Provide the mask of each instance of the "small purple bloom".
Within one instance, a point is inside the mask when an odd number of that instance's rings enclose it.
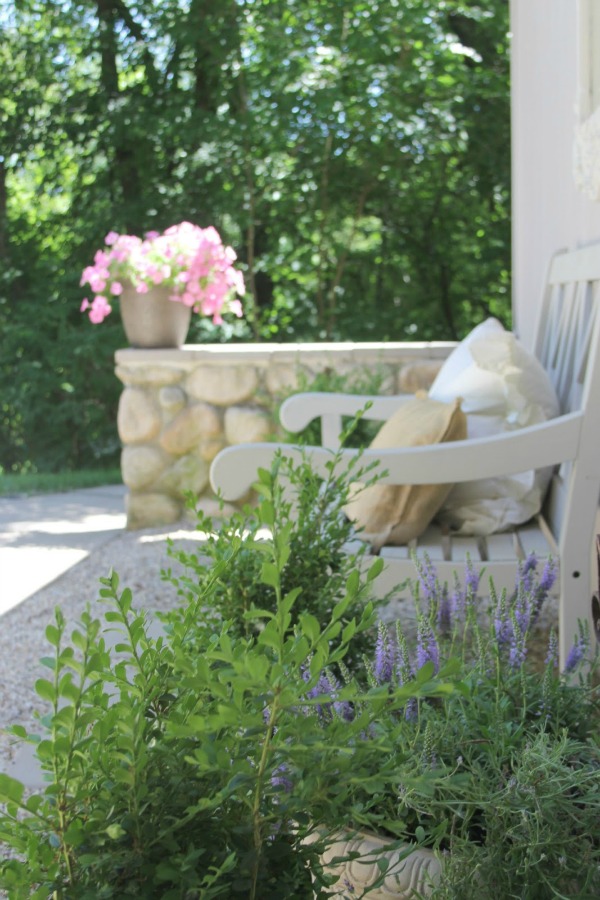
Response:
[[[412,697],[407,703],[405,707],[405,718],[407,722],[413,722],[417,720],[418,714],[418,706],[416,698]]]
[[[497,601],[494,617],[494,629],[497,643],[500,648],[509,643],[511,639],[513,629],[506,610],[506,596],[504,590]]]
[[[545,664],[553,668],[558,664],[558,644],[556,634],[552,629],[549,639],[547,654],[545,660]]]
[[[375,652],[375,663],[373,671],[375,679],[378,684],[387,684],[391,683],[393,677],[395,660],[396,656],[395,647],[387,626],[380,622],[378,630],[378,635]]]
[[[531,592],[533,587],[533,578],[538,562],[535,553],[531,552],[519,566],[515,587],[517,591],[521,589],[525,592]]]
[[[289,776],[289,769],[285,764],[281,764],[276,767],[271,777],[271,783],[273,787],[287,793],[291,793],[294,784]]]
[[[509,653],[509,663],[512,669],[517,669],[522,665],[525,659],[527,653],[527,649],[522,635],[520,634],[517,636],[513,634],[511,641]]]
[[[587,638],[584,634],[580,633],[574,642],[568,654],[564,669],[564,674],[568,674],[574,672],[582,662],[585,656],[587,650],[588,642]]]
[[[471,593],[474,598],[477,594],[480,578],[480,574],[474,567],[469,556],[467,559],[465,570],[465,590],[467,594]]]
[[[422,594],[423,600],[427,601],[429,610],[436,601],[439,585],[437,577],[437,572],[428,555],[426,553],[422,559],[415,562],[417,570],[419,583],[422,589]]]
[[[533,621],[536,621],[543,604],[546,599],[556,580],[558,573],[558,567],[555,561],[551,559],[547,559],[535,593],[533,616]]]
[[[518,589],[517,596],[514,605],[514,613],[520,633],[524,635],[529,631],[532,619],[532,613],[531,592]]]
[[[418,670],[428,662],[432,661],[434,665],[434,671],[436,674],[439,670],[439,648],[436,636],[429,622],[422,615],[418,623],[416,656],[416,666]]]

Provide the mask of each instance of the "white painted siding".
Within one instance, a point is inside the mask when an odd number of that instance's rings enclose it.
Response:
[[[577,190],[573,175],[573,141],[580,114],[581,96],[581,73],[585,68],[586,42],[581,40],[579,0],[510,0],[512,39],[512,226],[513,310],[515,328],[527,345],[532,346],[535,315],[546,273],[545,268],[550,255],[558,249],[581,246],[600,238],[600,204],[589,200]],[[600,54],[600,46],[595,46],[593,56]]]

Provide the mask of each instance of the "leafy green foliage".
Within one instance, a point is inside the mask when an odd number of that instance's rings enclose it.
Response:
[[[467,564],[464,587],[441,585],[431,564],[418,565],[414,589],[418,602],[415,640],[400,626],[379,626],[376,646],[361,663],[356,648],[375,625],[375,605],[366,601],[357,558],[332,586],[310,567],[294,567],[292,512],[281,492],[286,481],[296,488],[306,472],[301,464],[295,474],[279,459],[271,473],[261,473],[258,505],[245,535],[240,521],[212,544],[205,574],[196,560],[185,559],[194,576],[180,579],[184,595],[180,608],[162,617],[164,633],[154,638],[145,615],[135,609],[130,589],[120,587],[116,573],[102,580],[103,617],[86,610],[67,641],[67,625],[60,609],[45,632],[53,653],[43,661],[49,674],[36,682],[36,692],[47,708],[40,737],[27,736],[23,727],[13,727],[14,736],[31,741],[49,783],[31,796],[16,779],[0,775],[0,836],[17,854],[0,862],[0,886],[13,898],[184,898],[245,897],[249,900],[330,896],[337,877],[323,867],[322,856],[342,826],[386,833],[391,843],[426,844],[443,853],[444,869],[432,897],[592,897],[598,895],[600,847],[597,825],[600,804],[597,684],[593,667],[581,668],[588,639],[583,628],[562,674],[557,671],[554,635],[542,671],[529,669],[526,651],[537,615],[556,575],[551,561],[537,579],[535,558],[524,561],[513,596],[493,596],[489,629],[480,619],[475,598],[480,574]],[[334,505],[319,521],[320,541],[328,541],[327,516],[339,519]],[[302,552],[322,563],[316,544],[306,543]],[[244,565],[254,584],[244,583],[238,565]],[[383,879],[387,864],[383,855],[376,860]],[[323,598],[306,600],[311,585]],[[253,590],[251,602],[238,595]]]
[[[101,599],[109,604],[102,621],[86,611],[67,643],[65,619],[59,609],[45,634],[55,653],[47,661],[51,677],[37,681],[36,692],[49,707],[42,739],[31,738],[49,783],[44,792],[26,798],[22,785],[7,776],[0,777],[0,837],[23,856],[0,862],[0,886],[18,896],[80,898],[141,896],[149,898],[203,897],[292,898],[311,894],[309,863],[321,887],[317,896],[326,897],[333,878],[323,875],[319,860],[330,833],[358,805],[363,819],[378,818],[375,788],[387,784],[392,790],[401,776],[398,768],[380,764],[394,749],[398,710],[415,697],[444,697],[452,687],[436,679],[430,666],[411,684],[383,694],[349,679],[339,699],[357,708],[352,720],[333,709],[326,722],[304,711],[319,701],[319,685],[329,669],[345,659],[352,639],[373,626],[374,606],[366,603],[359,617],[346,618],[356,606],[360,579],[352,573],[330,615],[322,623],[298,606],[299,589],[285,587],[282,575],[290,555],[288,527],[274,522],[265,500],[263,522],[272,525],[272,539],[252,543],[260,565],[259,580],[276,594],[272,610],[252,608],[248,615],[262,627],[244,635],[229,621],[214,629],[201,624],[204,612],[221,599],[218,589],[244,543],[232,536],[229,560],[216,561],[194,598],[168,619],[168,634],[152,639],[145,616],[134,609],[130,590],[120,590],[116,573],[102,581]],[[320,827],[325,834],[314,843],[304,841]]]
[[[342,511],[349,498],[351,477],[371,483],[372,479],[364,470],[340,473],[333,453],[328,476],[324,480],[316,475],[307,459],[297,464],[279,453],[272,471],[260,470],[257,485],[258,505],[235,514],[216,530],[211,519],[199,512],[197,528],[205,534],[201,556],[171,549],[170,554],[184,566],[185,574],[173,577],[171,570],[162,574],[178,586],[180,595],[189,602],[212,583],[212,604],[203,612],[203,627],[218,628],[225,621],[236,634],[247,637],[257,633],[264,625],[258,611],[274,615],[278,601],[276,588],[279,580],[284,594],[298,594],[294,607],[316,624],[327,621],[343,596],[349,578],[356,582],[352,602],[344,612],[341,622],[345,626],[360,615],[372,593],[369,573],[359,574],[366,566],[364,545],[354,554],[349,554],[343,546],[353,537],[353,527]],[[347,662],[352,665],[375,646],[376,630],[358,633],[348,649]],[[270,545],[264,540],[276,524],[282,551],[275,568],[263,559]],[[214,570],[226,560],[228,564],[222,579],[214,581]],[[381,567],[378,560],[374,565],[376,570]],[[207,557],[213,564],[207,568]]]
[[[4,13],[0,73],[0,324],[3,340],[1,363],[0,464],[8,471],[28,465],[47,471],[115,464],[119,453],[114,421],[120,386],[113,375],[113,353],[124,341],[118,321],[95,328],[80,314],[80,275],[109,230],[140,234],[185,220],[215,227],[238,252],[249,289],[245,321],[219,329],[204,321],[195,322],[189,340],[383,340],[455,338],[488,313],[509,320],[509,115],[508,2],[362,0],[319,2],[312,0],[154,0],[141,7],[126,0],[53,6],[12,0]]]
[[[532,555],[522,565],[513,594],[497,596],[491,584],[491,602],[487,622],[475,599],[479,575],[467,564],[464,587],[440,585],[432,564],[418,564],[419,578],[414,587],[419,598],[416,637],[411,641],[399,622],[394,629],[381,627],[376,656],[370,668],[372,684],[407,683],[427,659],[434,670],[460,658],[461,691],[454,691],[445,702],[416,702],[397,737],[397,749],[406,755],[405,775],[431,774],[431,782],[419,780],[414,788],[408,780],[399,796],[382,790],[379,803],[386,829],[396,836],[413,837],[423,828],[426,842],[444,850],[444,870],[440,884],[432,894],[435,898],[516,897],[595,897],[600,887],[600,841],[595,823],[600,807],[600,745],[597,738],[600,715],[597,679],[598,654],[586,662],[589,640],[583,628],[562,674],[557,670],[556,637],[552,633],[545,661],[528,662],[528,651],[534,650],[536,620],[556,573],[551,562],[535,577],[537,562]]]

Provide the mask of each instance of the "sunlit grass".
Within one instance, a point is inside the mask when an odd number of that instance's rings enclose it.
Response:
[[[30,472],[17,474],[0,472],[0,496],[24,494],[62,492],[75,489],[115,484],[120,484],[122,480],[120,470],[116,468],[103,470],[85,470],[74,472],[52,473],[38,473]]]

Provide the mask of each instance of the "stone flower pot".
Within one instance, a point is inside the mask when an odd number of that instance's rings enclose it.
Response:
[[[172,289],[164,286],[157,286],[151,289],[145,294],[138,293],[132,285],[125,285],[119,299],[122,322],[130,346],[137,348],[178,348],[185,343],[191,320],[192,308],[180,302],[169,300]]]
[[[388,867],[382,883],[367,894],[369,900],[408,900],[415,897],[413,891],[419,891],[421,896],[426,897],[430,895],[441,874],[442,868],[440,861],[432,850],[416,847],[405,856],[410,844],[395,850],[383,850],[387,846],[394,843],[393,839],[360,832],[340,832],[334,836],[321,859],[326,875],[338,875],[338,882],[330,888],[334,893],[330,896],[349,897],[359,897],[381,878],[381,870],[376,862],[383,855],[388,859]],[[355,859],[338,862],[333,862],[337,858],[359,853]],[[306,839],[308,844],[318,840],[319,836],[315,835]]]

